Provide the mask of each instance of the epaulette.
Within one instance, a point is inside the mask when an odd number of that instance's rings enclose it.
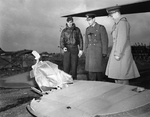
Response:
[[[119,20],[127,21],[127,18],[125,17],[123,17]]]
[[[100,27],[104,27],[104,25],[98,24]]]
[[[126,17],[122,17],[116,24],[117,24],[121,21],[127,21],[127,18]]]

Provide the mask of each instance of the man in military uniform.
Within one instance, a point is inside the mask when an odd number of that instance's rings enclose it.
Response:
[[[103,59],[107,56],[108,46],[108,37],[107,32],[104,26],[99,24],[96,22],[95,21],[95,14],[87,14],[86,17],[87,17],[87,21],[89,25],[90,26],[86,28],[85,39],[85,53],[86,59],[85,66],[85,70],[88,71],[88,80],[92,80],[101,81],[103,80],[103,77],[105,69],[103,62]]]
[[[112,32],[111,33],[113,41],[113,44],[110,56],[109,57],[108,63],[106,68],[106,72],[105,74],[109,77],[107,78],[115,79],[115,82],[118,83],[127,85],[129,84],[129,80],[132,79],[140,77],[140,75],[134,60],[132,54],[131,50],[130,33],[130,28],[131,28],[129,23],[126,17],[124,17],[121,15],[120,6],[116,6],[114,7],[108,8],[107,11],[108,15],[114,20],[114,24],[112,28]]]
[[[60,47],[63,49],[64,53],[63,64],[63,68],[64,72],[69,73],[70,73],[71,70],[72,72],[72,76],[75,81],[77,78],[77,72],[78,58],[81,57],[81,56],[83,52],[83,39],[80,29],[77,27],[76,27],[72,17],[68,17],[67,19],[66,28],[63,29],[61,33],[60,42]]]

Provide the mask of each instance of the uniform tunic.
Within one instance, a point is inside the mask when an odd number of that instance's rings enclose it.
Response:
[[[131,53],[130,36],[130,26],[126,18],[124,17],[122,18],[120,18],[114,25],[112,30],[113,44],[112,50],[110,55],[108,63],[106,69],[106,73],[105,73],[109,78],[120,79],[130,79],[135,78],[140,76],[136,65],[133,59],[132,53]],[[118,61],[117,61],[114,56],[116,55],[122,58]]]
[[[86,31],[85,40],[85,51],[86,59],[85,66],[85,70],[91,72],[103,72],[104,70],[104,66],[102,62],[102,54],[107,54],[108,46],[108,36],[106,30],[104,26],[97,23],[96,23],[94,27],[91,26],[87,27]]]

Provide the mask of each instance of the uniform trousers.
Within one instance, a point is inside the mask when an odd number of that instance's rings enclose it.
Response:
[[[88,80],[93,81],[103,81],[104,74],[102,73],[104,72],[89,72],[88,75]]]
[[[76,80],[77,78],[77,73],[78,59],[78,53],[79,51],[77,46],[73,47],[67,47],[67,52],[64,52],[63,62],[63,66],[64,72],[65,72],[72,75],[73,80]]]

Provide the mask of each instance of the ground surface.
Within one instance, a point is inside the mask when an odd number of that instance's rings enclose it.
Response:
[[[33,117],[27,112],[26,107],[30,100],[34,98],[38,98],[40,96],[30,90],[30,88],[22,89],[5,89],[1,88],[0,91],[0,117]]]
[[[6,89],[2,87],[0,89],[0,117],[32,117],[32,116],[26,109],[26,107],[33,98],[38,98],[41,96],[32,91],[30,87],[19,89]],[[147,89],[150,89],[150,64],[146,63],[141,63],[137,65],[140,70],[141,77],[137,79],[132,80],[130,81],[130,85],[132,85],[144,87]],[[86,73],[81,71],[83,70],[83,68],[80,64],[79,66],[81,67],[78,72],[78,80],[86,80]],[[105,77],[104,81],[105,80],[107,82],[114,82]],[[10,75],[12,74],[8,74],[6,75]],[[1,77],[3,77],[2,75]]]

